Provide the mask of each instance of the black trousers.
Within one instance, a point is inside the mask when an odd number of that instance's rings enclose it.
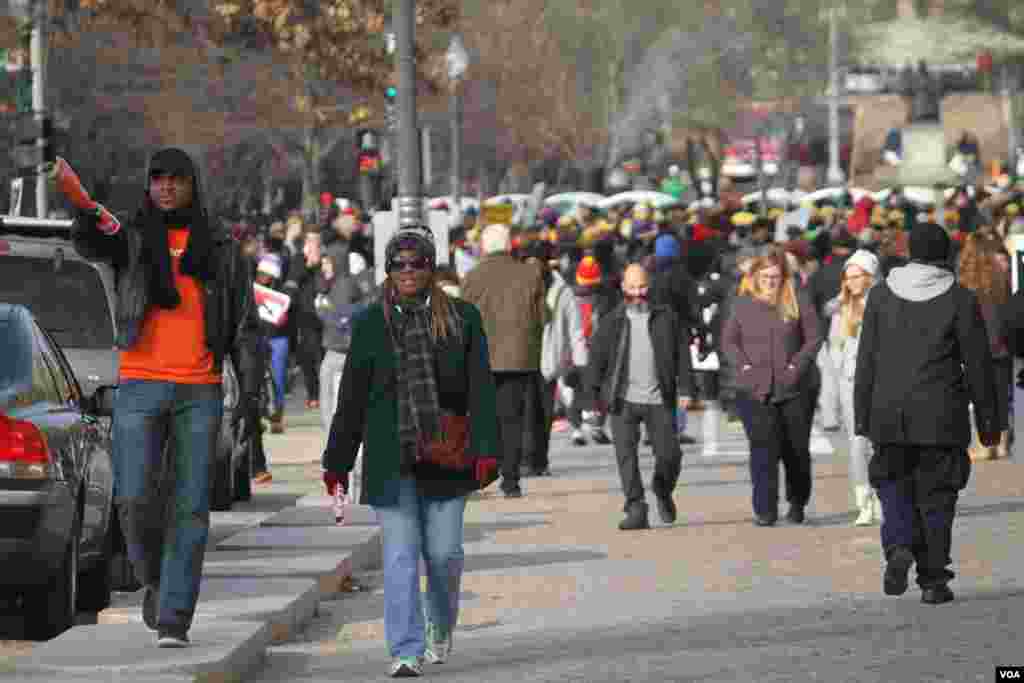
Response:
[[[791,505],[805,507],[810,499],[812,485],[811,462],[809,446],[816,396],[812,391],[782,403],[762,403],[741,392],[737,396],[736,406],[750,443],[750,472],[753,485],[752,503],[755,515],[771,518],[778,518],[779,461],[785,470],[786,498]]]
[[[556,381],[549,382],[538,372],[534,373],[533,390],[527,394],[526,426],[524,444],[524,462],[534,471],[543,470],[549,467],[549,455],[551,431],[554,418],[554,398]]]
[[[526,408],[528,394],[534,390],[534,372],[494,372],[496,388],[496,400],[498,417],[499,437],[503,448],[501,468],[502,481],[501,486],[502,490],[507,491],[518,488],[524,441],[524,432],[526,421]]]
[[[887,556],[897,545],[910,549],[915,557],[918,584],[923,588],[948,583],[955,575],[947,568],[952,564],[951,553],[952,529],[959,493],[968,483],[972,464],[964,449],[952,447],[875,444],[875,454],[869,464],[869,479],[878,492],[884,519],[881,529],[881,543]]]
[[[304,318],[298,321],[298,346],[296,350],[298,363],[302,372],[308,400],[319,400],[320,393],[319,386],[319,371],[323,356],[322,338],[323,334],[323,327],[319,320]]]
[[[639,424],[643,422],[651,439],[655,458],[655,469],[651,484],[652,491],[659,497],[670,497],[675,489],[680,474],[682,455],[675,430],[674,413],[663,405],[647,405],[624,402],[622,412],[611,415],[614,445],[620,478],[625,499],[624,511],[628,511],[630,505],[644,502],[645,497],[638,460],[638,447],[640,436]]]

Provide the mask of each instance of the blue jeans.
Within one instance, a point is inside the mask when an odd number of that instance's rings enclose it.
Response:
[[[148,380],[122,380],[115,401],[113,423],[113,455],[115,478],[115,493],[129,556],[138,579],[149,586],[159,586],[158,623],[161,627],[190,627],[198,596],[203,562],[209,529],[209,479],[211,463],[218,443],[223,413],[222,385],[190,385]],[[168,518],[168,497],[173,497],[173,507]],[[173,491],[166,483],[173,470]]]
[[[424,612],[421,600],[419,560],[423,555],[427,571],[426,617],[445,634],[451,633],[457,624],[461,578],[464,560],[463,541],[463,524],[466,496],[444,499],[424,498],[419,493],[413,477],[403,477],[400,481],[398,505],[375,507],[382,530],[383,544],[385,623],[386,636],[392,657],[423,656],[425,649],[425,631]]]
[[[267,338],[271,353],[271,373],[273,382],[274,398],[274,407],[275,411],[283,410],[285,403],[285,393],[289,348],[289,340],[287,336]]]

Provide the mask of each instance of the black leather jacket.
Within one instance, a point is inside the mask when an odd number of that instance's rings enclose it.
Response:
[[[239,246],[224,230],[213,237],[217,263],[217,273],[215,281],[203,284],[206,341],[214,359],[215,370],[221,373],[225,356],[231,359],[238,377],[242,400],[257,406],[264,368],[260,322],[253,294],[253,274],[250,262],[243,255]],[[115,267],[117,275],[117,346],[122,349],[131,347],[137,339],[149,304],[148,274],[145,262],[141,259],[142,236],[134,226],[125,223],[116,235],[108,236],[99,231],[94,217],[81,213],[76,219],[74,243],[79,253],[89,259],[109,262]]]

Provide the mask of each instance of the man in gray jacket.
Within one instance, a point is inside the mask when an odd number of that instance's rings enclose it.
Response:
[[[882,589],[889,595],[902,595],[908,588],[908,571],[915,562],[923,603],[942,604],[955,599],[947,584],[952,578],[950,548],[958,495],[968,482],[971,465],[966,449],[972,438],[968,406],[972,403],[981,441],[986,447],[997,444],[1006,419],[999,414],[991,352],[980,308],[973,292],[957,284],[949,265],[951,241],[943,228],[929,222],[913,228],[909,240],[910,264],[893,269],[885,280],[873,287],[866,303],[855,373],[854,400],[855,433],[872,440],[876,452],[869,465],[869,478],[883,505],[881,539],[887,562]]]

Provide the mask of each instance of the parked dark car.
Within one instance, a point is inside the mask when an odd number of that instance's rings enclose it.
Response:
[[[111,590],[110,564],[116,533],[113,511],[113,479],[109,427],[100,418],[109,417],[112,401],[112,387],[100,387],[90,396],[84,395],[71,367],[58,345],[24,306],[0,302],[0,339],[4,340],[0,360],[0,555],[3,559],[3,570],[0,574],[0,593],[6,598],[19,598],[28,638],[50,639],[73,625],[77,610],[98,611],[109,605]]]

